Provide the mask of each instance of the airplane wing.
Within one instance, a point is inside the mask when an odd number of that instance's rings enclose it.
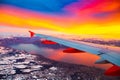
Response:
[[[79,42],[74,41],[70,40],[62,39],[46,35],[34,33],[34,32],[29,31],[31,35],[31,37],[35,36],[46,39],[47,40],[49,40],[63,45],[66,46],[77,49],[78,50],[80,50],[91,53],[91,54],[95,54],[101,57],[102,58],[98,60],[94,63],[111,63],[115,66],[112,66],[115,68],[111,68],[106,71],[105,74],[108,75],[117,76],[115,75],[120,76],[120,56],[120,52],[114,51],[108,49],[102,48],[104,47],[99,47],[86,44],[79,41]],[[111,69],[113,69],[112,72],[111,71],[110,73]],[[115,72],[116,69],[117,72]],[[117,73],[118,71],[119,73]]]

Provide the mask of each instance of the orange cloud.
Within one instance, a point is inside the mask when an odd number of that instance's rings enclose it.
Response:
[[[120,22],[120,16],[119,12],[114,13],[109,16],[108,16],[105,18],[96,18],[92,16],[89,15],[89,13],[85,14],[81,13],[86,9],[79,11],[82,12],[78,15],[62,15],[64,16],[56,15],[44,14],[27,10],[22,9],[10,6],[6,6],[6,5],[0,8],[0,24],[3,25],[10,25],[12,27],[16,27],[32,29],[39,29],[43,28],[53,30],[62,32],[67,33],[75,34],[79,35],[84,34],[100,35],[101,34],[108,38],[108,36],[112,38],[118,38],[120,39],[119,35],[120,33],[120,25],[119,20]],[[110,11],[111,10],[117,9],[119,5],[115,1],[113,4],[109,3],[103,2],[105,5],[112,4],[110,5],[114,7],[108,7],[102,8],[104,7],[100,8],[104,11],[103,9]],[[94,8],[90,10],[92,11],[93,9],[93,12],[95,8]],[[99,5],[95,6],[97,7],[101,6]],[[118,37],[113,37],[116,36]]]

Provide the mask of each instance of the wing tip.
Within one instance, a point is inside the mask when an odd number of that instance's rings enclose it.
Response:
[[[29,30],[28,32],[30,33],[30,37],[32,37],[36,34],[35,33]]]

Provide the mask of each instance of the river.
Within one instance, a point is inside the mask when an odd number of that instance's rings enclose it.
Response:
[[[32,54],[37,54],[45,56],[44,57],[58,61],[68,62],[69,63],[80,64],[90,66],[94,66],[99,68],[106,69],[112,66],[111,64],[94,64],[94,62],[100,58],[99,56],[84,52],[80,53],[65,53],[63,52],[63,48],[55,49],[51,48],[39,47],[37,45],[31,44],[19,44],[15,45],[11,45],[11,47],[16,49],[23,50],[24,50]]]

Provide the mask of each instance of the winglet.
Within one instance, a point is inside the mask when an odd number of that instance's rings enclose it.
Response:
[[[30,36],[31,37],[32,37],[36,34],[34,32],[30,31],[29,30]]]

